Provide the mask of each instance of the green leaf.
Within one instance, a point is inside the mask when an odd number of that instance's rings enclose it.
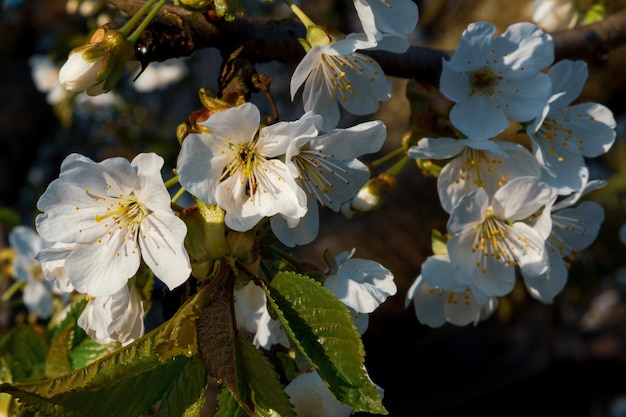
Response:
[[[33,381],[38,380],[44,377],[45,362],[49,347],[44,335],[42,333],[27,325],[19,325],[10,330],[0,341],[0,354],[5,357],[10,364],[10,372],[14,381]]]
[[[72,370],[69,355],[69,349],[72,342],[74,331],[73,327],[67,327],[64,328],[54,340],[48,352],[45,364],[45,376],[48,378],[55,378],[71,371]]]
[[[206,386],[208,376],[207,369],[201,361],[198,356],[193,356],[185,366],[182,371],[176,378],[165,395],[157,413],[154,417],[198,416],[204,400]]]
[[[16,384],[17,388],[48,398],[63,394],[69,391],[81,389],[87,389],[94,390],[114,383],[119,380],[147,372],[163,363],[160,356],[152,351],[158,334],[162,330],[162,325],[129,345],[85,367],[53,379],[49,379],[29,384]],[[0,386],[0,391],[8,392],[7,389],[16,389],[5,385]]]
[[[80,328],[77,324],[78,319],[86,306],[88,301],[84,298],[79,301],[72,304],[63,319],[54,330],[51,341],[53,345],[56,339],[66,328],[70,327],[74,329],[74,334],[72,342],[72,347],[79,345],[84,340],[89,338],[82,328]]]
[[[114,352],[122,346],[118,342],[106,344],[101,344],[88,337],[82,341],[79,345],[74,348],[70,354],[71,370],[73,371],[85,367],[98,360]]]
[[[0,416],[7,416],[11,415],[9,411],[11,407],[13,400],[11,396],[7,394],[0,393]],[[9,366],[6,361],[4,357],[0,356],[0,383],[12,382],[12,378]]]
[[[251,398],[255,408],[256,413],[264,417],[295,417],[296,415],[280,381],[279,376],[266,357],[251,343],[247,339],[237,338],[237,345],[242,372],[245,379],[250,389]]]
[[[329,291],[319,283],[308,277],[293,273],[281,272],[276,275],[269,285],[264,287],[271,305],[292,341],[315,368],[321,377],[338,400],[357,411],[364,411],[372,413],[388,414],[381,401],[380,394],[369,378],[363,366],[365,353],[360,336],[354,325],[347,308]]]
[[[218,408],[215,417],[246,417],[249,415],[242,407],[232,394],[228,388],[223,387],[218,394],[217,399],[217,404]]]
[[[106,384],[65,391],[51,396],[41,392],[41,383],[11,385],[7,384],[0,385],[0,390],[8,393],[19,399],[32,410],[37,411],[44,415],[52,415],[56,417],[107,417],[111,416],[122,417],[136,417],[145,411],[158,401],[177,379],[190,359],[185,357],[179,357],[145,372],[110,381]]]

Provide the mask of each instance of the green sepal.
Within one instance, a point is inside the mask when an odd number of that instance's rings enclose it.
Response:
[[[330,390],[339,401],[355,410],[381,414],[387,414],[379,392],[369,378],[364,368],[364,348],[359,334],[346,307],[329,291],[318,282],[308,277],[293,273],[283,272],[277,274],[268,286],[263,286],[271,306],[296,348],[301,352],[314,367]]]
[[[587,12],[584,17],[582,24],[582,26],[598,22],[605,19],[607,14],[606,10],[606,6],[603,4],[594,4]]]
[[[228,21],[234,21],[236,15],[244,15],[244,9],[242,5],[239,0],[215,0],[214,5],[216,13],[218,17],[222,17]]]
[[[434,255],[444,255],[448,253],[447,248],[447,237],[439,231],[434,228],[431,233],[431,247]]]

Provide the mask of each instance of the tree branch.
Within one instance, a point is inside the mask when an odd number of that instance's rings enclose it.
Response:
[[[243,46],[240,56],[255,62],[277,61],[295,65],[302,59],[304,52],[297,39],[305,36],[305,30],[301,23],[293,19],[274,21],[239,18],[232,22],[211,19],[209,15],[191,11],[171,4],[166,4],[159,13],[159,20],[154,22],[137,42],[143,62],[162,61],[169,58],[191,55],[195,50],[202,48],[215,47],[225,55]],[[626,10],[608,16],[605,20],[589,25],[571,30],[553,33],[556,60],[567,58],[594,61],[606,59],[611,50],[626,44]],[[377,60],[387,75],[419,79],[436,84],[440,75],[442,58],[448,58],[452,52],[412,45],[404,54],[395,54],[384,51],[367,51],[366,53]],[[131,16],[144,4],[144,0],[108,0],[108,1]],[[159,40],[159,34],[163,32],[163,26],[168,27],[166,41]]]

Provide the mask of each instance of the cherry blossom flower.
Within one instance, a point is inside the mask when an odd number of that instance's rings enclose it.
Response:
[[[414,31],[417,24],[419,14],[417,4],[411,0],[354,0],[354,5],[362,25],[364,33],[367,35],[368,39],[377,41],[381,40],[384,34],[396,35],[396,42],[406,44],[405,50],[410,46],[407,37]]]
[[[485,22],[471,23],[463,33],[453,57],[448,61],[444,60],[440,83],[441,93],[456,103],[450,113],[450,120],[453,125],[467,136],[474,139],[486,139],[496,136],[509,126],[509,117],[520,122],[530,121],[539,115],[545,106],[550,92],[550,79],[540,71],[552,64],[554,57],[553,41],[549,35],[543,33],[538,26],[528,23],[517,23],[512,25],[500,36],[494,38],[495,26]]]
[[[328,38],[326,43],[312,45],[296,68],[292,76],[290,86],[292,101],[302,84],[304,84],[303,96],[304,110],[313,112],[322,116],[323,122],[320,128],[325,133],[336,127],[340,117],[339,104],[350,113],[357,115],[367,115],[376,111],[380,102],[388,100],[391,96],[392,87],[378,63],[368,56],[357,52],[357,50],[387,50],[393,52],[402,52],[407,49],[395,41],[396,37],[384,35],[379,41],[368,40],[366,34],[350,34],[346,38],[334,41]]]
[[[225,224],[233,230],[244,231],[251,229],[264,217],[270,217],[280,213],[291,218],[299,218],[307,214],[306,194],[297,184],[284,162],[277,158],[285,153],[290,142],[299,138],[318,135],[315,124],[318,118],[309,112],[296,122],[281,122],[259,129],[260,113],[256,106],[251,103],[245,103],[240,106],[217,113],[202,123],[211,133],[191,134],[183,141],[177,167],[180,183],[192,194],[209,204],[216,204],[226,211]]]
[[[548,257],[545,247],[545,233],[524,222],[542,211],[551,201],[554,194],[551,188],[534,177],[518,177],[506,183],[491,196],[482,188],[478,188],[462,198],[452,211],[447,224],[448,232],[452,235],[447,242],[447,249],[451,262],[464,270],[463,274],[457,275],[460,285],[475,288],[487,297],[501,296],[509,293],[513,288],[515,280],[515,267],[519,266],[523,276],[536,276],[544,273],[549,269]],[[551,226],[548,221],[540,225],[546,229]],[[434,287],[441,287],[435,283],[428,283]]]
[[[537,219],[538,224],[548,219],[550,225],[549,234],[545,242],[550,264],[550,268],[543,273],[535,276],[528,274],[524,276],[525,285],[531,296],[545,303],[550,303],[564,289],[568,275],[568,268],[566,261],[574,251],[579,251],[585,249],[591,245],[598,235],[600,227],[604,219],[604,209],[598,204],[592,201],[584,201],[574,207],[584,195],[605,185],[605,181],[595,180],[587,183],[577,192],[554,204],[556,196],[546,208],[544,214]]]
[[[477,288],[460,284],[458,282],[472,282],[471,277],[458,277],[469,273],[458,265],[451,264],[449,255],[435,255],[428,257],[422,266],[421,273],[406,293],[405,304],[406,308],[413,301],[415,313],[420,323],[433,327],[441,327],[447,322],[461,327],[471,323],[475,324],[489,317],[497,308],[498,302],[496,297],[487,297]]]
[[[449,213],[463,196],[480,187],[484,188],[491,196],[501,187],[512,179],[523,176],[539,177],[542,169],[533,156],[527,149],[520,145],[502,141],[476,140],[467,139],[461,140],[450,138],[422,138],[417,145],[409,148],[408,155],[413,158],[420,159],[445,159],[452,158],[443,168],[438,176],[437,185],[440,202],[445,211]]]
[[[531,20],[547,32],[551,32],[568,29],[575,27],[579,18],[579,12],[577,9],[575,0],[535,0],[532,6],[531,13]]]
[[[552,95],[544,112],[526,127],[526,131],[530,137],[533,150],[539,162],[544,168],[542,180],[558,190],[559,194],[568,194],[583,187],[589,175],[584,158],[593,158],[607,152],[614,143],[616,136],[616,123],[612,113],[607,107],[597,103],[582,103],[571,105],[572,101],[578,97],[588,76],[587,64],[583,61],[562,60],[556,63],[548,73],[552,83]]]
[[[87,305],[76,322],[95,341],[102,344],[112,343],[116,341],[126,345],[143,336],[144,328],[143,316],[144,311],[139,290],[134,285],[130,288],[124,286],[114,294],[107,296],[90,297]]]
[[[314,137],[304,137],[291,141],[285,155],[286,164],[300,187],[305,190],[308,196],[308,210],[303,218],[290,219],[285,216],[274,216],[271,220],[272,230],[281,242],[288,246],[302,245],[312,242],[317,235],[319,226],[317,202],[335,211],[339,211],[343,203],[353,197],[370,178],[370,169],[356,158],[362,155],[377,152],[383,144],[386,137],[386,127],[381,121],[369,121],[347,129],[335,129],[327,134]]]
[[[336,269],[332,268],[327,272],[327,276],[324,281],[324,286],[339,299],[342,303],[348,307],[359,332],[363,334],[367,329],[369,320],[367,315],[377,309],[388,297],[396,294],[397,290],[393,274],[386,268],[377,262],[371,260],[352,258],[355,249],[340,253],[335,259]]]
[[[45,279],[43,272],[35,257],[40,250],[51,245],[51,243],[43,239],[34,231],[30,228],[25,226],[17,226],[9,232],[8,240],[15,253],[15,258],[13,262],[13,272],[16,279],[25,283],[23,290],[23,300],[25,305],[30,313],[42,319],[47,319],[51,317],[53,313],[53,298],[52,291],[53,287],[51,282]]]
[[[97,297],[112,295],[119,291],[138,270],[142,258],[155,275],[171,289],[180,285],[188,278],[191,271],[190,262],[184,246],[186,226],[172,211],[170,197],[164,185],[160,171],[163,165],[163,159],[154,153],[142,153],[130,162],[123,158],[110,158],[98,163],[80,154],[71,154],[63,161],[59,178],[50,184],[37,203],[37,207],[42,213],[36,217],[37,231],[45,240],[74,244],[65,258],[64,265],[71,283],[77,291]]]

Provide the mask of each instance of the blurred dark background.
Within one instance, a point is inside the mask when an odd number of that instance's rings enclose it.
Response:
[[[377,260],[394,273],[399,292],[370,316],[370,326],[364,336],[370,377],[385,390],[384,402],[392,417],[472,414],[522,416],[626,417],[626,248],[618,238],[618,230],[626,221],[626,68],[626,46],[589,61],[590,78],[579,101],[595,101],[611,107],[618,123],[616,143],[607,155],[589,162],[593,177],[606,179],[607,187],[588,196],[605,207],[606,218],[595,245],[573,258],[567,287],[550,306],[531,299],[521,287],[503,299],[493,317],[475,326],[431,329],[417,322],[412,306],[405,308],[405,294],[429,254],[431,229],[445,230],[446,216],[438,202],[434,178],[423,178],[417,169],[404,169],[397,188],[379,210],[348,221],[339,214],[324,210],[318,240],[297,250],[298,255],[320,265],[324,248],[335,254],[355,247],[355,257]],[[115,10],[107,8],[103,2],[89,2],[68,11],[67,0],[4,0],[0,18],[0,207],[17,212],[21,224],[33,224],[36,200],[49,182],[57,176],[61,160],[70,152],[79,152],[98,160],[113,156],[132,158],[139,152],[155,151],[166,158],[167,168],[173,168],[178,146],[174,130],[199,104],[196,91],[202,86],[215,91],[221,57],[215,51],[203,49],[184,61],[189,70],[180,81],[148,91],[133,89],[131,75],[106,100],[91,100],[73,104],[78,97],[62,95],[54,101],[47,93],[38,89],[33,78],[33,55],[45,56],[60,66],[70,49],[84,42],[87,32],[100,24],[99,16],[115,17]],[[468,23],[485,20],[497,25],[500,33],[511,23],[530,20],[531,1],[503,2],[499,0],[419,0],[420,22],[411,42],[452,51]],[[385,121],[389,129],[387,149],[396,148],[408,126],[409,108],[404,92],[406,80],[394,79],[394,98],[381,106],[375,117]],[[347,30],[355,23],[350,0],[317,0],[302,3],[313,20]],[[292,69],[271,62],[257,68],[272,77],[272,92],[285,119],[299,118],[299,103],[290,104],[287,83]],[[285,16],[284,8],[251,0],[245,3],[247,10],[273,17]],[[624,1],[611,1],[608,12],[624,9]],[[261,108],[268,105],[260,94],[252,98]]]

